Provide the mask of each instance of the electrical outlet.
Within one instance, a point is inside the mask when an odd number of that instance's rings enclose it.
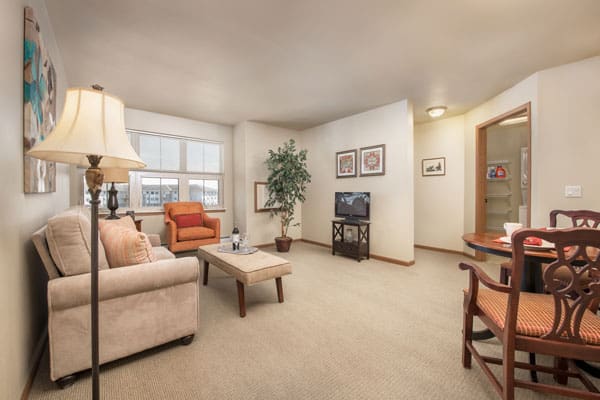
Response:
[[[565,197],[582,197],[582,189],[581,185],[569,185],[565,186]]]

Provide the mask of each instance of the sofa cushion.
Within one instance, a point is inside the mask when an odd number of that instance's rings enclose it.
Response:
[[[90,272],[91,246],[91,223],[85,212],[80,209],[73,209],[62,212],[52,217],[48,221],[46,233],[46,238],[52,258],[58,269],[63,276],[68,276],[82,274]],[[106,269],[108,266],[104,248],[102,243],[99,239],[98,247],[99,269]]]
[[[174,217],[178,229],[189,227],[199,226],[203,226],[203,215],[199,213],[195,213],[193,214],[181,214]]]
[[[168,250],[167,248],[160,246],[154,246],[152,249],[155,256],[157,260],[161,260],[174,259],[175,255]]]
[[[102,224],[100,232],[102,241],[104,245],[109,266],[113,268],[152,262],[157,260],[148,237],[143,233],[136,230],[132,230],[119,224],[112,224]]]
[[[119,219],[100,219],[99,222],[99,227],[101,231],[103,227],[103,226],[107,224],[116,225],[130,230],[137,231],[137,229],[135,223],[131,217],[130,216],[126,216]]]
[[[197,240],[210,238],[215,237],[215,231],[209,228],[200,226],[196,226],[194,227],[190,227],[178,229],[177,232],[178,240],[180,241]]]

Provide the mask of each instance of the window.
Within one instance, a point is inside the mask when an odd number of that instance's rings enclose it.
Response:
[[[205,207],[209,208],[213,207],[217,207],[219,203],[219,180],[207,180],[189,179],[189,197],[190,201],[197,201],[202,202]]]
[[[118,191],[117,196],[118,203],[120,208],[126,208],[130,207],[129,190],[129,184],[125,183],[115,183],[115,189]],[[100,208],[107,208],[107,203],[109,194],[108,192],[112,184],[108,182],[105,182],[102,187],[102,190],[100,196]],[[84,198],[84,205],[88,207],[91,203],[91,196],[87,190],[87,185],[85,182],[85,177],[83,178]]]
[[[162,207],[163,204],[167,202],[174,202],[179,200],[179,180],[171,178],[142,178],[141,188],[142,198],[142,207]]]
[[[133,147],[147,165],[145,169],[129,171],[129,184],[117,184],[119,207],[136,209],[161,210],[165,202],[184,201],[201,201],[206,209],[222,208],[224,203],[223,196],[223,144],[220,143],[132,130],[128,130],[127,134]],[[105,208],[110,183],[105,183],[101,196],[101,208]],[[90,197],[84,182],[84,204],[89,205]]]

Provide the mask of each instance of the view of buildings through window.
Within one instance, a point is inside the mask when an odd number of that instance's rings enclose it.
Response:
[[[129,183],[117,184],[119,208],[147,209],[160,209],[165,202],[186,201],[200,201],[206,209],[223,207],[223,144],[219,143],[136,131],[128,131],[128,136],[133,147],[147,165],[146,169],[129,171]],[[110,183],[104,183],[102,191],[100,208],[106,208]],[[91,198],[84,183],[84,204],[88,206]]]

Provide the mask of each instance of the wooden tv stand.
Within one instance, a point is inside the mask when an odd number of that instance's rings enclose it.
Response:
[[[368,260],[370,255],[369,251],[369,234],[370,222],[361,220],[334,219],[332,222],[332,255],[334,255],[338,252],[356,258],[359,263],[364,258]],[[346,241],[344,236],[345,226],[357,226],[358,236],[351,241]]]

